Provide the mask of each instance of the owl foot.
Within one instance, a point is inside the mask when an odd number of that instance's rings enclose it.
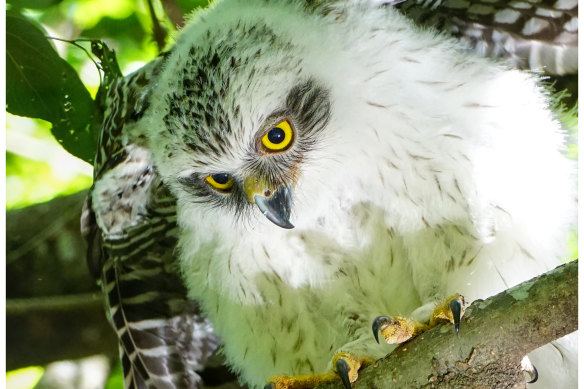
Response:
[[[333,365],[335,370],[342,382],[345,389],[351,389],[351,384],[357,380],[358,376],[358,371],[362,368],[371,364],[374,362],[372,359],[364,357],[358,357],[349,353],[342,352],[337,354],[333,357]]]
[[[445,320],[455,325],[454,326],[455,332],[458,336],[460,325],[460,320],[464,313],[465,307],[465,301],[463,296],[459,294],[454,295],[449,297],[435,307],[429,323],[429,327],[433,327],[440,322]]]
[[[351,389],[351,383],[357,379],[358,375],[358,370],[363,367],[373,363],[374,361],[368,358],[360,358],[348,353],[339,353],[333,357],[334,372],[320,374],[314,374],[291,376],[275,376],[270,378],[263,389],[309,389],[325,383],[333,382],[341,380],[346,389]]]
[[[436,306],[430,319],[429,324],[425,324],[398,316],[390,317],[384,316],[380,316],[374,319],[372,326],[373,333],[376,340],[379,344],[378,336],[380,331],[384,340],[390,344],[397,344],[405,342],[415,336],[433,327],[442,321],[448,321],[454,324],[454,328],[457,335],[460,327],[460,320],[464,312],[464,296],[457,294],[448,298]]]
[[[389,317],[385,316],[379,316],[374,319],[372,326],[373,334],[378,344],[379,342],[378,335],[380,331],[384,340],[389,344],[397,344],[405,342],[430,328],[428,325],[411,320],[398,316]]]
[[[301,375],[293,376],[274,376],[270,378],[264,388],[265,389],[310,389],[322,384],[339,380],[339,376],[335,373],[331,372],[330,373]]]

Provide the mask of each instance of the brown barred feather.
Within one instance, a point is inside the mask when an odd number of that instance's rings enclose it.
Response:
[[[578,18],[578,0],[530,0],[518,1],[496,0],[409,0],[396,5],[410,18],[420,25],[445,31],[465,42],[479,55],[508,59],[513,66],[561,75],[577,72]]]
[[[84,208],[82,219],[84,234],[89,242],[88,263],[92,273],[100,278],[99,282],[104,293],[107,315],[120,341],[120,354],[124,375],[125,389],[156,388],[199,388],[203,381],[196,371],[204,367],[206,361],[216,349],[219,342],[207,320],[201,317],[197,303],[186,298],[186,290],[179,275],[175,255],[177,226],[176,221],[175,200],[161,183],[145,149],[136,144],[124,144],[124,133],[138,124],[142,114],[148,105],[148,87],[151,79],[155,77],[163,59],[158,59],[130,76],[115,80],[109,87],[106,101],[107,107],[94,170],[94,185]]]

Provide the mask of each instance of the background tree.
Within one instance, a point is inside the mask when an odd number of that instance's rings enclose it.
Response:
[[[12,370],[35,365],[45,365],[57,360],[81,358],[102,353],[107,357],[105,365],[102,358],[98,363],[106,378],[109,370],[118,365],[116,339],[105,318],[102,298],[95,281],[89,274],[85,260],[86,247],[79,232],[79,220],[86,189],[91,185],[91,168],[103,113],[103,87],[110,78],[129,73],[157,56],[176,27],[182,25],[184,15],[199,7],[205,6],[208,1],[151,2],[141,1],[16,1],[8,1],[6,15],[7,29],[7,209],[7,369]],[[110,52],[94,39],[101,40],[119,53],[109,66],[105,56],[103,66],[93,51],[105,55]],[[39,387],[51,386],[52,378],[47,377],[40,382]],[[120,376],[114,374],[112,387],[119,387]],[[71,378],[74,387],[80,387],[76,372]]]

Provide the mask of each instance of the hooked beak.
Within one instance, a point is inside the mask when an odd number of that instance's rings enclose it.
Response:
[[[295,227],[289,222],[292,200],[292,192],[290,186],[281,186],[267,198],[256,193],[253,197],[255,203],[266,218],[275,224],[283,228],[290,229]]]
[[[289,220],[292,202],[292,191],[290,186],[283,185],[276,188],[271,187],[263,180],[254,176],[248,176],[244,181],[244,191],[249,202],[256,204],[262,213],[273,223],[283,228],[290,229],[294,227]]]

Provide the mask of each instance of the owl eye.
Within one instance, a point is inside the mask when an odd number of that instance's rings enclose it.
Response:
[[[294,137],[293,131],[291,126],[288,120],[284,120],[272,128],[262,137],[261,142],[265,150],[273,152],[283,151],[287,149],[291,144]]]
[[[229,174],[225,173],[217,173],[219,174],[208,175],[205,179],[208,184],[214,189],[221,192],[229,192],[233,186],[233,179]]]

